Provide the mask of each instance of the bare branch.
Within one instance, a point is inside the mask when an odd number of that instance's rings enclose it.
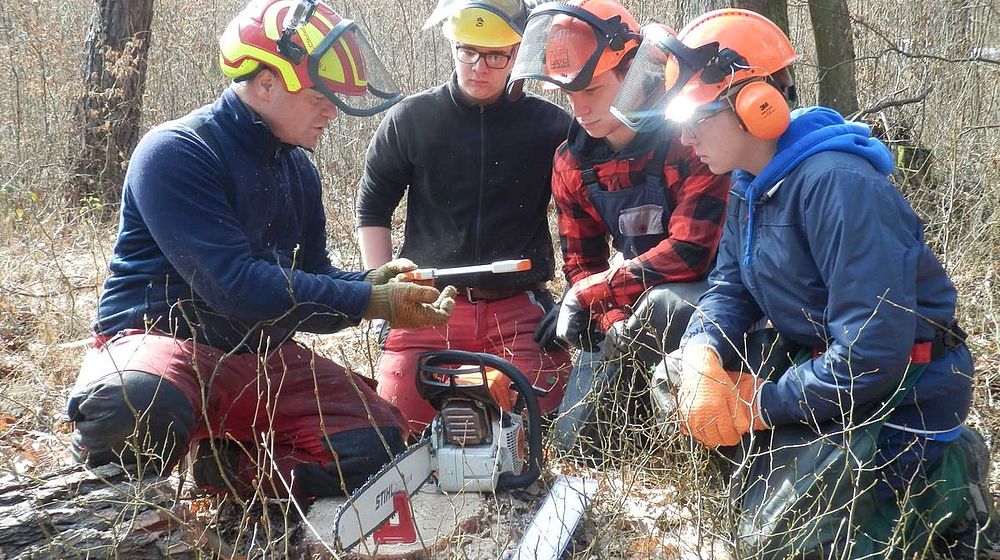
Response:
[[[878,103],[868,108],[859,111],[851,116],[851,121],[856,119],[870,114],[877,113],[886,109],[895,107],[899,107],[924,101],[933,89],[933,86],[929,86],[921,93],[915,96],[907,98],[886,100]]]

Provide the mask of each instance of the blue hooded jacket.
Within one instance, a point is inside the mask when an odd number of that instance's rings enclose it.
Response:
[[[763,385],[760,408],[766,421],[773,426],[802,421],[817,426],[831,420],[844,420],[851,412],[882,402],[897,388],[908,365],[912,344],[933,339],[936,325],[947,326],[954,320],[956,291],[924,240],[922,223],[887,177],[894,165],[890,152],[862,124],[847,123],[833,110],[818,107],[794,111],[790,127],[778,141],[776,156],[756,177],[743,170],[734,171],[732,195],[715,271],[709,276],[709,286],[689,324],[683,344],[707,344],[718,350],[725,362],[737,354],[728,340],[737,340],[765,315],[781,335],[800,345],[824,353],[785,372],[777,382]],[[971,403],[972,360],[967,348],[961,345],[932,362],[889,419],[889,424],[915,433],[950,432],[965,420]]]
[[[326,333],[357,324],[368,305],[371,289],[362,272],[345,272],[333,267],[327,254],[325,221],[319,174],[303,149],[281,143],[260,118],[228,88],[215,103],[193,113],[217,144],[217,149],[184,123],[172,120],[146,133],[133,153],[125,180],[118,237],[94,327],[96,333],[110,336],[124,329],[154,328],[226,350],[252,350],[281,343],[297,330]]]

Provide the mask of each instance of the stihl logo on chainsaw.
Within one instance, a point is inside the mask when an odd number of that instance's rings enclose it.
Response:
[[[380,509],[389,503],[393,496],[398,490],[392,485],[388,485],[376,495],[376,507]]]

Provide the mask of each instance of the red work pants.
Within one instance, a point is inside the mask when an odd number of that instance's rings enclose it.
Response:
[[[548,396],[540,399],[540,407],[543,414],[558,410],[565,388],[571,364],[568,351],[545,352],[533,339],[534,329],[545,314],[542,306],[536,302],[533,292],[526,292],[506,299],[471,302],[460,294],[447,326],[415,329],[394,329],[389,332],[378,366],[378,394],[398,407],[409,421],[413,433],[420,433],[433,418],[436,412],[417,392],[415,381],[419,354],[432,350],[449,349],[493,354],[511,362],[536,386],[549,391]]]
[[[243,462],[253,463],[257,484],[264,484],[268,494],[285,494],[295,466],[307,463],[330,465],[338,451],[329,444],[334,434],[365,428],[398,428],[406,438],[406,425],[400,412],[377,395],[367,379],[346,370],[338,364],[293,341],[287,342],[265,354],[248,353],[229,355],[216,348],[164,335],[137,331],[113,338],[101,347],[89,350],[75,391],[83,401],[93,396],[87,390],[124,371],[140,371],[166,379],[189,400],[195,415],[188,442],[212,438],[238,441],[244,448]],[[385,450],[373,449],[373,455],[386,456]],[[382,445],[373,437],[372,446]]]

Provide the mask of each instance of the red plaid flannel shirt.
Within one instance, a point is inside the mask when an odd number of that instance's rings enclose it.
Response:
[[[666,188],[674,207],[668,223],[667,238],[648,251],[616,268],[609,268],[609,225],[604,222],[591,202],[581,176],[580,163],[566,142],[558,149],[554,161],[552,191],[558,214],[558,227],[564,259],[564,272],[569,283],[575,285],[580,302],[591,309],[603,330],[627,317],[625,308],[634,304],[647,288],[663,283],[696,281],[707,276],[721,237],[730,184],[729,175],[715,175],[694,155],[693,150],[680,144],[679,134],[658,132],[660,138],[671,143],[664,162]],[[647,149],[644,154],[605,161],[593,165],[601,187],[613,191],[629,188],[637,181],[645,180],[645,167],[654,149]],[[685,166],[679,162],[686,162],[687,176],[682,179],[679,169]]]

